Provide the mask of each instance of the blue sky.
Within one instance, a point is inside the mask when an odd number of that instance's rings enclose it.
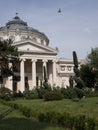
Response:
[[[98,0],[0,0],[0,26],[4,26],[6,22],[14,17],[16,12],[20,13],[19,14],[19,17],[28,23],[28,26],[30,26],[46,34],[50,41],[50,47],[54,47],[52,48],[58,47],[59,51],[58,57],[62,57],[68,59],[72,59],[72,51],[76,51],[79,59],[85,59],[88,53],[90,53],[91,48],[93,48],[98,47]],[[57,12],[60,7],[61,9],[61,13]]]

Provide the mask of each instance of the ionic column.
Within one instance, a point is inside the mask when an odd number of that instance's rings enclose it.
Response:
[[[25,79],[24,66],[25,59],[22,59],[20,63],[20,78],[21,76],[20,80],[21,78],[20,85],[20,90],[22,93],[25,89]]]
[[[8,88],[13,91],[13,76],[9,76],[8,79]],[[12,66],[12,63],[9,63],[9,68],[13,67]]]
[[[37,60],[33,59],[32,60],[32,86],[35,87],[36,85],[36,64]]]
[[[53,85],[56,85],[56,60],[51,61],[53,62]]]

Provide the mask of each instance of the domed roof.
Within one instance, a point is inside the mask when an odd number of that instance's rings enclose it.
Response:
[[[45,34],[33,28],[28,26],[26,21],[25,23],[19,16],[18,17],[16,12],[16,16],[11,20],[7,22],[5,26],[0,28],[0,31],[8,31],[12,30],[15,31],[19,30],[23,31],[21,30],[26,31],[30,31],[34,33],[36,33],[40,35],[45,37],[45,40],[46,38],[49,43],[49,40]]]
[[[17,25],[17,24],[21,26],[22,25],[27,26],[27,23],[22,20],[17,16],[16,16],[13,18],[14,19],[6,23],[6,26],[11,26],[12,24]]]

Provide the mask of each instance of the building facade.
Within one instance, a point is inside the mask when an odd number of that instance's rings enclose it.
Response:
[[[13,43],[13,46],[16,46],[18,49],[18,51],[23,53],[20,57],[20,63],[17,63],[17,72],[15,72],[15,75],[18,75],[16,76],[21,78],[20,79],[19,81],[13,80],[13,77],[11,76],[7,78],[4,79],[4,86],[14,91],[19,91],[23,92],[27,87],[31,90],[35,87],[37,86],[41,86],[43,83],[44,71],[43,69],[45,65],[48,82],[51,86],[56,86],[65,87],[69,85],[69,77],[72,75],[74,75],[73,70],[73,64],[72,60],[61,59],[57,59],[58,49],[54,49],[50,47],[49,46],[49,40],[47,36],[43,33],[35,29],[28,26],[27,23],[20,19],[20,17],[16,15],[13,19],[8,22],[7,22],[5,26],[0,28],[0,40],[12,39]]]

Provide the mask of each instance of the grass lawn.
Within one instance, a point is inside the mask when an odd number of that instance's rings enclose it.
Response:
[[[96,118],[98,121],[98,97],[95,97],[91,98],[84,98],[79,101],[80,102],[75,102],[71,100],[67,99],[65,99],[58,101],[45,101],[40,99],[34,100],[19,99],[14,101],[15,102],[19,104],[23,104],[21,105],[26,106],[32,109],[33,110],[42,111],[40,112],[54,111],[59,112],[63,113],[61,112],[66,112],[70,113],[74,115],[79,114],[83,114],[90,117]]]
[[[32,120],[25,117],[17,110],[13,110],[12,108],[5,106],[1,104],[0,105],[0,130],[64,130],[63,128],[55,127],[57,126],[50,125],[46,123],[42,123],[35,120]]]

